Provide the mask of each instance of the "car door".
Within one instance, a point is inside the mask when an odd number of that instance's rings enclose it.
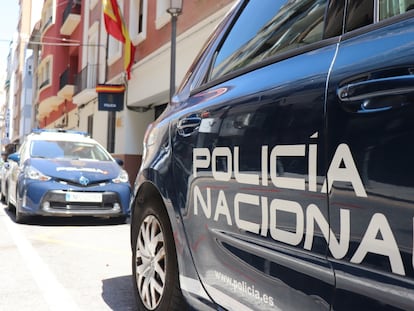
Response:
[[[177,196],[194,262],[205,289],[214,301],[230,310],[272,309],[281,310],[329,310],[333,294],[334,280],[333,272],[326,258],[329,235],[327,196],[322,189],[326,169],[324,156],[325,140],[325,94],[328,71],[335,55],[338,39],[334,34],[342,28],[336,23],[326,26],[325,13],[330,10],[342,10],[342,6],[328,6],[328,1],[308,0],[295,1],[253,0],[241,5],[243,10],[229,32],[225,34],[225,41],[213,46],[214,50],[205,53],[214,56],[205,60],[204,66],[210,69],[202,82],[182,104],[182,110],[171,127],[174,165],[174,178],[176,182]],[[312,222],[318,220],[319,227]],[[177,99],[185,95],[179,93]]]
[[[342,252],[330,253],[329,258],[335,270],[336,292],[334,310],[412,310],[414,305],[413,244],[414,194],[414,167],[412,163],[414,156],[414,74],[414,16],[410,8],[414,1],[349,1],[346,22],[346,33],[342,38],[329,81],[327,113],[328,127],[328,154],[331,159],[326,186],[329,192],[331,226],[334,233],[333,240],[343,242]]]

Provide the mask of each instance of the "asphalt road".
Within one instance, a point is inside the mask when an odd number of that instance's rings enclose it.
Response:
[[[136,310],[133,293],[131,271],[131,253],[129,243],[129,224],[114,224],[105,220],[90,218],[32,218],[30,224],[18,224],[14,222],[14,214],[7,211],[4,205],[0,203],[0,311],[7,310],[15,311],[82,310],[92,311],[114,310],[119,311]]]

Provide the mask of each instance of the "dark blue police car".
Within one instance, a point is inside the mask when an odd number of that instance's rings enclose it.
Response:
[[[129,203],[131,191],[127,172],[121,168],[120,164],[100,144],[85,133],[59,130],[35,130],[34,132],[26,136],[18,152],[9,155],[10,165],[7,183],[7,194],[6,199],[8,207],[14,209],[17,223],[27,221],[28,216],[34,215],[53,216],[79,216],[112,217],[124,222],[129,214]]]
[[[169,106],[148,130],[145,140],[145,156],[133,190],[131,226],[132,264],[139,310],[181,310],[186,307],[202,310],[414,310],[413,236],[414,220],[414,23],[414,0],[247,0],[238,2],[210,38]]]

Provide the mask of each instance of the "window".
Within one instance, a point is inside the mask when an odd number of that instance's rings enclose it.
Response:
[[[129,30],[131,39],[135,45],[144,40],[145,40],[146,36],[147,12],[147,0],[131,0],[129,13],[130,15],[129,22],[130,20],[129,26]]]
[[[373,23],[374,17],[374,0],[369,1],[351,0],[348,3],[347,15],[346,20],[345,31],[348,32]]]
[[[121,51],[122,45],[121,47],[121,42],[117,40],[111,36],[108,36],[108,65],[111,65],[117,60],[121,57]]]
[[[98,57],[99,53],[99,43],[98,38],[99,32],[99,23],[95,22],[89,29],[88,34],[88,45],[84,47],[84,53],[88,55],[83,59],[87,59],[86,68],[86,72],[82,79],[85,79],[84,86],[86,88],[95,88],[97,80],[97,74],[99,61]]]
[[[53,1],[51,0],[47,0],[45,3],[43,8],[41,21],[42,25],[42,31],[43,31],[53,23]]]
[[[170,16],[167,12],[167,10],[169,6],[169,0],[156,0],[156,28],[159,29],[165,25],[170,21]]]
[[[93,10],[96,5],[98,2],[98,0],[91,0],[90,5],[90,10]]]
[[[346,24],[345,28],[346,32],[384,20],[404,13],[414,9],[414,0],[373,0],[369,1],[349,0],[347,13]]]
[[[111,65],[121,58],[122,54],[122,43],[114,38],[110,35],[108,33],[108,41],[107,48],[108,58],[108,62],[107,60],[108,65]],[[121,14],[123,14],[124,1],[122,0],[118,0],[118,4],[121,11]]]
[[[98,27],[99,23],[95,22],[90,28],[88,32],[88,45],[85,47],[87,51],[87,60],[89,64],[96,64],[98,63],[98,59],[99,39],[98,41],[99,29]]]
[[[414,9],[414,0],[379,0],[379,20],[381,20],[392,17],[397,15],[402,14],[410,10]]]
[[[39,84],[38,89],[42,89],[50,85],[51,85],[51,68],[52,68],[51,64],[52,60],[52,56],[47,56],[46,58],[42,60],[39,66],[38,71],[38,82]]]
[[[216,78],[238,69],[257,63],[277,54],[313,43],[322,40],[323,36],[324,16],[327,4],[327,0],[291,0],[287,1],[263,0],[255,0],[248,3],[235,24],[218,52],[212,72],[211,77]]]
[[[54,158],[85,159],[105,161],[109,161],[111,160],[109,156],[104,149],[97,144],[88,142],[76,141],[56,140],[48,139],[46,140],[34,140],[31,142],[30,153],[30,157],[35,158],[45,158],[49,159]]]
[[[163,15],[166,14],[168,7],[168,0],[157,0],[157,8],[156,12],[157,14],[157,18],[158,18]]]

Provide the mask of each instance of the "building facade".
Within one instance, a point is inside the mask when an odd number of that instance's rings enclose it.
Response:
[[[42,0],[19,0],[19,18],[17,26],[18,33],[16,45],[15,56],[16,65],[15,68],[15,77],[14,100],[9,106],[12,113],[13,123],[12,121],[13,126],[11,130],[11,138],[12,140],[23,136],[31,131],[30,123],[31,123],[32,87],[33,64],[32,51],[28,47],[30,34],[40,15],[40,9],[42,6]]]
[[[143,150],[142,143],[147,126],[159,115],[169,100],[171,33],[171,16],[167,11],[169,0],[117,0],[123,14],[124,21],[136,50],[130,80],[127,79],[124,69],[124,45],[107,34],[103,20],[103,0],[44,0],[38,25],[31,28],[31,44],[27,47],[32,50],[33,70],[32,125],[42,128],[62,128],[86,131],[97,140],[115,156],[124,160],[124,166],[133,181],[139,168]],[[184,0],[182,14],[178,17],[176,43],[176,85],[180,83],[189,67],[207,38],[229,9],[235,0]],[[96,86],[103,84],[125,85],[124,108],[120,111],[103,111],[99,109]]]

